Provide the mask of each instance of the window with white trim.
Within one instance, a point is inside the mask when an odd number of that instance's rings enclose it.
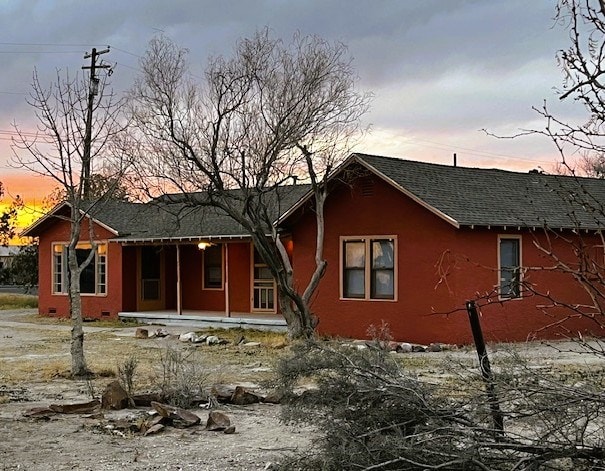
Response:
[[[521,241],[520,237],[499,237],[499,297],[505,299],[519,298],[521,295]]]
[[[89,264],[82,270],[80,277],[80,292],[83,294],[104,295],[107,291],[107,244],[98,244],[93,258]],[[67,294],[69,273],[67,256],[68,252],[68,244],[53,244],[52,249],[53,258],[52,263],[52,288],[54,294]],[[76,255],[79,266],[83,263],[93,249],[90,243],[79,243],[76,248]]]
[[[349,299],[380,300],[395,300],[396,272],[395,268],[396,250],[396,241],[394,237],[377,236],[375,237],[354,237],[341,239],[341,258],[342,262],[341,281],[341,292],[342,298]]]

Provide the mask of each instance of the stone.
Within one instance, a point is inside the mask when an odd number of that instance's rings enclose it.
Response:
[[[390,351],[397,351],[399,347],[399,342],[393,341],[389,341],[387,344],[387,349]]]
[[[160,417],[174,421],[179,421],[186,427],[198,424],[201,420],[198,415],[185,409],[160,403],[154,401],[150,404],[154,410],[157,411]]]
[[[212,386],[210,393],[210,395],[214,397],[219,403],[226,403],[230,402],[233,395],[235,391],[235,387],[230,385],[217,384]]]
[[[428,351],[431,352],[439,352],[443,351],[443,348],[441,344],[437,343],[431,343],[428,347]]]
[[[237,405],[247,405],[260,402],[261,398],[257,395],[248,391],[244,388],[240,386],[237,386],[231,398],[231,403]]]
[[[179,340],[179,341],[184,342],[193,342],[197,337],[198,336],[194,333],[196,332],[189,332],[181,334],[180,333]]]
[[[135,332],[135,338],[145,339],[149,338],[149,332],[147,329],[141,328],[137,328]]]
[[[284,395],[281,391],[275,390],[267,394],[263,399],[262,397],[262,402],[272,404],[280,404],[283,399]]]
[[[426,346],[420,345],[412,345],[412,352],[426,352],[427,348]]]
[[[236,429],[234,425],[230,425],[230,426],[226,428],[223,432],[225,434],[234,434]]]
[[[175,408],[172,406],[153,401],[152,401],[150,405],[161,417],[166,418],[170,418],[171,414],[171,413]]]
[[[192,338],[191,342],[196,344],[203,343],[205,342],[208,336],[207,334],[202,334],[204,335],[198,336],[197,335],[193,338]]]
[[[396,351],[399,353],[409,353],[413,351],[413,347],[412,344],[405,342],[401,342],[403,343],[399,343],[399,345]]]
[[[161,431],[165,428],[161,423],[157,423],[159,424],[154,425],[145,431],[144,436],[146,436],[157,433]]]
[[[196,425],[201,422],[201,418],[196,414],[185,409],[177,408],[174,414],[178,420],[179,420],[187,427],[191,426]]]
[[[100,404],[98,400],[93,400],[88,402],[82,403],[69,404],[55,405],[50,405],[49,408],[52,411],[56,413],[67,414],[88,414],[93,413],[98,411]]]
[[[244,347],[256,347],[261,346],[261,343],[259,342],[247,342],[239,344]]]
[[[148,393],[146,394],[138,394],[131,396],[133,402],[136,407],[150,407],[152,402],[161,402],[165,399],[159,394],[153,393]]]
[[[103,409],[120,410],[128,407],[129,403],[129,397],[127,393],[118,381],[113,381],[107,385],[107,386],[101,397],[101,406]]]
[[[211,335],[206,338],[206,344],[209,345],[216,345],[220,343],[220,339],[219,337],[214,335]]]
[[[208,419],[206,425],[206,430],[211,431],[223,431],[230,427],[231,425],[229,417],[225,414],[221,412],[217,411],[210,411]]]

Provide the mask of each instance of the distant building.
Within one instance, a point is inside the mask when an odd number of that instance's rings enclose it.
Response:
[[[20,246],[0,246],[0,272],[4,269],[9,268],[12,264],[13,259],[19,252],[21,248]]]

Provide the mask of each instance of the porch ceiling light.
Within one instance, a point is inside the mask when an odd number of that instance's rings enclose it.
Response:
[[[212,245],[212,244],[208,242],[203,241],[198,243],[198,247],[200,250],[204,250]]]

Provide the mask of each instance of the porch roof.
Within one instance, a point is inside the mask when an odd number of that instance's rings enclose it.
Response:
[[[168,195],[148,203],[137,203],[112,200],[98,201],[87,206],[82,212],[116,236],[110,241],[121,243],[196,242],[202,240],[250,239],[248,231],[225,212],[219,208],[209,205],[202,192],[185,195]],[[294,185],[279,188],[278,192],[266,193],[266,199],[269,216],[275,219],[293,205],[309,188],[305,185]],[[70,205],[65,201],[24,231],[21,235],[35,237],[45,231],[49,224],[66,219]],[[246,198],[236,190],[230,194],[232,204],[243,206]]]

